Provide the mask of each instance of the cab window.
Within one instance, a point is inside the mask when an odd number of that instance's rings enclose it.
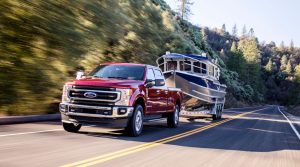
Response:
[[[195,74],[196,73],[201,73],[201,66],[200,62],[194,62],[193,64]]]
[[[184,71],[191,71],[191,61],[184,61]]]
[[[155,76],[153,70],[154,69],[149,68],[147,71],[147,78],[146,76],[147,80],[155,80]]]
[[[157,79],[164,79],[164,77],[160,70],[155,69],[154,72],[156,80]]]
[[[202,72],[203,74],[207,74],[207,65],[204,63],[202,63]]]
[[[177,70],[177,61],[168,61],[167,64],[167,70],[169,71],[173,70]]]
[[[160,70],[156,69],[155,68],[154,72],[156,80],[156,86],[164,86],[165,84],[165,80],[163,75]]]

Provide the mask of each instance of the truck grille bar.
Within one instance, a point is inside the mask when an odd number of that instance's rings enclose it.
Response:
[[[71,101],[77,100],[86,101],[104,102],[118,102],[116,101],[120,100],[120,96],[121,92],[117,91],[102,90],[92,89],[81,89],[71,88],[73,89],[69,89],[68,93],[68,97],[69,97]],[[85,96],[85,93],[92,93],[96,96],[90,98]]]

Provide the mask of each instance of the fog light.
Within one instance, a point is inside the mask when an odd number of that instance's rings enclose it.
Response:
[[[67,112],[68,108],[68,106],[64,104],[60,104],[59,107],[60,112]]]
[[[123,115],[127,113],[127,109],[125,108],[119,108],[118,110],[118,114],[121,115]]]

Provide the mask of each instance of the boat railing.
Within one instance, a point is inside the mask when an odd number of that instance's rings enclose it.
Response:
[[[162,72],[173,71],[175,70],[189,72],[200,74],[202,74],[208,76],[213,77],[218,79],[219,78],[214,75],[219,72],[214,70],[216,69],[204,68],[202,66],[194,65],[194,62],[188,63],[187,63],[184,61],[182,61],[182,64],[183,66],[181,70],[181,64],[178,65],[176,60],[176,62],[177,66],[172,69],[168,69],[167,64],[168,61],[165,61],[165,60],[161,63],[159,63],[159,59],[157,62],[158,66],[162,71]],[[189,66],[190,66],[190,70],[185,70],[186,68],[184,67]],[[199,63],[204,64],[208,67],[208,65],[204,63],[199,61]],[[219,74],[216,75],[219,76]]]

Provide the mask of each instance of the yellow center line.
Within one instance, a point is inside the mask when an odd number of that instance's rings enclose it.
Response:
[[[77,166],[84,167],[102,163],[107,161],[121,157],[138,152],[158,146],[162,144],[168,143],[188,136],[201,132],[214,127],[225,123],[230,121],[244,116],[245,115],[262,110],[267,109],[265,108],[257,110],[255,110],[250,112],[246,112],[221,121],[216,122],[211,124],[185,132],[165,138],[151,142],[150,142],[136,146],[124,149],[110,153],[95,157],[80,161],[69,164],[64,165],[61,167],[70,167]]]

